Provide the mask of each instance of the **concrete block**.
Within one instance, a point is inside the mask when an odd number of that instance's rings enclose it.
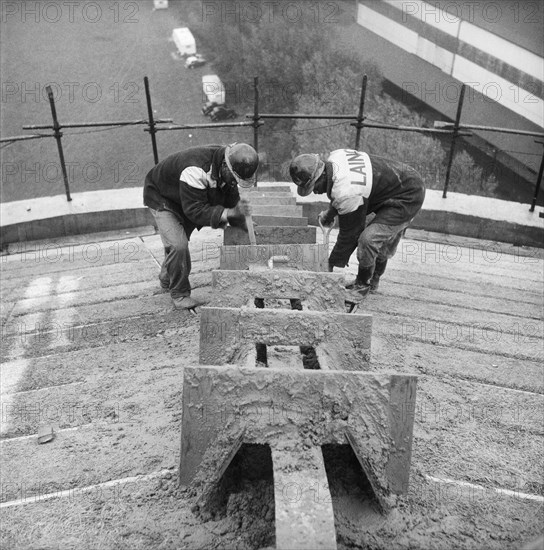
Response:
[[[298,226],[281,226],[277,227],[267,226],[255,226],[254,228],[257,244],[312,244],[316,243],[316,228],[311,226],[300,227]],[[239,228],[227,226],[224,231],[224,245],[250,245],[248,233]]]
[[[363,370],[367,367],[370,357],[371,344],[372,316],[368,314],[355,314],[274,309],[211,307],[201,307],[199,363],[203,364],[218,365],[230,363],[245,364],[252,356],[256,344],[288,346],[307,346],[314,347],[321,370]]]
[[[312,271],[328,272],[328,251],[326,246],[319,244],[271,244],[267,245],[233,245],[220,247],[220,269],[231,270],[244,270],[252,268],[259,269],[265,269],[270,267],[270,260],[277,256],[287,256],[289,260],[284,268]]]
[[[247,198],[250,202],[252,206],[261,205],[296,205],[296,198],[293,196],[285,194],[286,195],[266,194],[261,195],[255,194],[250,194],[246,195],[241,195]]]
[[[257,185],[259,186],[248,188],[240,189],[241,194],[242,193],[287,193],[291,194],[291,188],[287,185],[265,186],[261,186]]]
[[[255,298],[267,300],[272,299],[300,299],[304,310],[322,311],[327,310],[344,312],[344,302],[346,298],[344,275],[339,273],[300,271],[274,269],[259,271],[222,270],[212,270],[212,286],[214,290],[214,296],[211,302],[216,306],[240,307],[253,304]]]
[[[218,480],[218,468],[234,456],[233,448],[243,443],[269,445],[272,451],[276,498],[276,527],[288,529],[283,520],[301,524],[299,515],[310,510],[300,511],[279,499],[288,495],[277,481],[291,482],[288,472],[302,471],[304,483],[301,490],[311,489],[312,473],[305,470],[304,464],[308,464],[308,469],[315,468],[313,480],[323,479],[316,451],[324,444],[350,444],[383,510],[387,511],[395,502],[394,495],[407,493],[408,487],[416,393],[417,377],[383,373],[338,372],[227,367],[191,366],[184,369],[180,473],[180,484],[191,487],[202,497]]]
[[[302,206],[290,205],[278,205],[271,203],[273,204],[260,204],[252,206],[252,211],[253,215],[268,215],[272,214],[280,216],[297,216],[302,217]]]
[[[239,192],[240,196],[247,197],[250,199],[253,197],[291,197],[296,198],[296,195],[288,190],[286,191],[278,191],[268,192],[260,190],[253,191],[244,189],[239,187]]]
[[[288,450],[272,448],[276,535],[275,548],[281,550],[312,550],[316,549],[329,550],[337,548],[333,506],[322,452],[318,446],[314,446],[302,453],[298,453]],[[316,498],[315,487],[319,487],[319,498]]]
[[[272,226],[276,227],[283,226],[307,226],[308,222],[307,218],[301,217],[289,216],[259,215],[255,215],[251,217],[255,223],[259,226]]]

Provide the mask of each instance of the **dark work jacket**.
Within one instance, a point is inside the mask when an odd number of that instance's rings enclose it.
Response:
[[[221,186],[220,167],[224,159],[225,146],[215,145],[207,145],[190,148],[167,157],[148,172],[145,179],[143,198],[145,205],[155,210],[169,210],[178,216],[189,239],[193,230],[208,226],[215,228],[220,226],[222,214],[225,208],[233,208],[238,202],[240,198],[237,186]],[[184,172],[191,177],[186,178],[192,185],[180,178]]]
[[[367,214],[374,213],[375,216],[371,223],[379,223],[389,225],[398,225],[410,222],[419,211],[423,203],[425,195],[425,186],[417,171],[404,163],[384,159],[373,155],[369,155],[371,163],[373,178],[373,184],[370,194],[363,204],[353,212],[338,216],[339,226],[339,233],[337,242],[329,258],[329,264],[343,268],[347,265],[349,258],[357,246],[358,239],[365,226]],[[314,193],[319,194],[326,193],[330,201],[332,188],[334,183],[333,168],[330,163],[326,163],[325,168],[326,177],[314,187]],[[329,210],[329,216],[331,222],[336,212],[332,206]]]

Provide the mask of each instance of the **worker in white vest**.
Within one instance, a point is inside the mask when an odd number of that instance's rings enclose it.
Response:
[[[356,281],[346,287],[361,296],[366,296],[369,291],[376,291],[389,259],[395,254],[400,238],[422,206],[425,194],[425,186],[418,172],[406,164],[351,149],[340,149],[332,152],[324,163],[317,154],[302,154],[293,159],[290,165],[290,176],[297,186],[299,196],[326,193],[330,203],[329,209],[319,214],[319,221],[326,226],[330,226],[338,215],[339,227],[338,238],[329,258],[329,271],[336,267],[345,267],[356,247],[359,265]],[[376,215],[366,226],[366,216],[372,213]]]

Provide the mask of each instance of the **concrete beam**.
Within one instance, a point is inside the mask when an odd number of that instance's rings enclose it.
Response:
[[[231,363],[244,364],[255,348],[255,344],[293,346],[309,346],[314,347],[321,370],[365,370],[370,358],[372,322],[372,316],[368,314],[354,314],[276,309],[201,307],[200,340],[199,360],[201,364],[220,365]]]
[[[250,200],[255,197],[271,197],[269,198],[278,197],[288,197],[297,198],[294,194],[288,190],[286,191],[262,192],[263,191],[251,191],[247,192],[245,189],[239,188],[239,192],[241,197],[246,197],[250,199]]]
[[[250,193],[242,196],[248,199],[253,206],[260,205],[296,205],[296,199],[294,196],[286,194],[282,195],[272,194],[262,194],[264,195]]]
[[[240,193],[287,193],[291,194],[291,189],[288,185],[266,186],[259,186],[255,187],[240,189]]]
[[[274,215],[289,216],[297,216],[302,217],[302,206],[292,205],[279,205],[272,203],[268,204],[262,204],[254,205],[252,208],[253,215],[270,215],[272,212]]]
[[[346,298],[344,275],[339,273],[300,271],[272,269],[263,271],[217,270],[212,270],[212,286],[214,290],[214,296],[212,303],[216,306],[241,307],[252,304],[255,298],[266,299],[300,299],[304,310],[323,311],[327,310],[341,312],[345,311],[344,303]]]
[[[276,534],[275,548],[279,550],[329,550],[337,548],[333,506],[322,453],[318,447],[313,447],[300,454],[289,450],[272,448]],[[319,487],[319,494],[315,491]]]
[[[316,228],[311,226],[291,226],[280,226],[276,227],[268,226],[258,226],[254,227],[257,244],[312,244],[316,243]],[[224,245],[250,245],[248,233],[239,228],[227,226],[224,231]]]
[[[276,227],[283,226],[307,226],[308,222],[307,218],[293,216],[255,215],[251,217],[255,223],[259,226],[272,226]]]
[[[282,468],[286,450],[291,453],[291,471],[303,471],[304,460],[310,460],[315,467],[315,455],[305,455],[309,449],[318,450],[324,444],[350,444],[359,460],[383,511],[387,511],[395,501],[394,495],[407,493],[408,487],[416,393],[417,377],[393,374],[226,367],[192,366],[184,369],[180,471],[180,485],[191,486],[198,495],[206,495],[218,480],[217,469],[224,470],[234,455],[233,450],[242,443],[270,445],[274,461],[274,475],[287,482],[291,481]],[[276,484],[276,500],[280,491],[286,498],[291,495]],[[281,512],[287,505],[276,506],[276,523]]]
[[[243,270],[251,268],[269,268],[270,259],[277,256],[287,256],[289,260],[284,268],[312,271],[328,272],[328,251],[326,246],[319,244],[277,244],[273,245],[242,245],[220,246],[220,270]]]

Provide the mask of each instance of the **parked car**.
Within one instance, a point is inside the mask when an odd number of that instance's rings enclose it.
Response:
[[[196,68],[202,66],[206,64],[206,60],[203,56],[199,54],[194,54],[196,55],[191,55],[186,58],[185,64],[185,68],[192,69],[192,68]]]
[[[211,102],[209,101],[205,103],[205,104],[202,108],[202,114],[206,116],[210,114],[213,109],[218,106],[219,106],[219,104],[215,102]]]
[[[224,106],[217,106],[212,109],[210,113],[210,117],[213,122],[237,118],[238,115],[234,109],[229,109]]]

